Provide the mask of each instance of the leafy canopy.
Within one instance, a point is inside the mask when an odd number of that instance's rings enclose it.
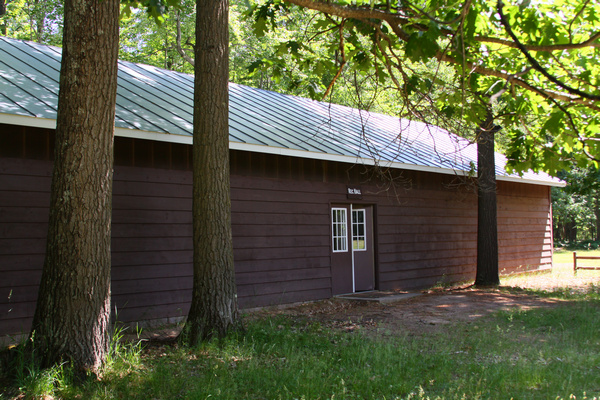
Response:
[[[317,11],[305,29],[321,39],[321,46],[329,51],[323,58],[303,43],[289,43],[280,61],[326,71],[333,78],[322,86],[329,87],[344,73],[369,75],[396,91],[402,117],[416,118],[447,127],[464,136],[483,120],[488,108],[492,108],[496,120],[502,125],[510,168],[520,171],[529,169],[546,171],[553,174],[576,163],[583,167],[597,165],[600,158],[600,89],[600,66],[596,61],[600,55],[600,3],[583,0],[576,1],[556,0],[524,1],[512,4],[483,0],[428,0],[424,1],[374,0],[257,0],[250,12],[257,34],[283,28],[280,15],[298,12],[297,7]]]

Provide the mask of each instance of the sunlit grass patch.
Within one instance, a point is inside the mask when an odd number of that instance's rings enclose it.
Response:
[[[600,285],[600,270],[578,270],[576,274],[573,269],[573,257],[572,252],[562,250],[555,252],[552,269],[547,271],[519,274],[507,276],[501,276],[501,286],[537,290],[543,290],[547,292],[552,292],[558,295],[563,295],[581,293],[588,293],[592,294],[598,291],[597,286]],[[600,266],[600,260],[579,260],[578,265],[596,265]],[[578,255],[582,255],[600,256],[600,250],[579,251]]]
[[[553,259],[553,263],[556,264],[573,264],[573,251],[560,249],[562,250],[555,250]],[[600,257],[600,248],[595,250],[576,250],[577,256],[591,256]],[[600,266],[600,260],[581,260],[581,262],[586,264]]]

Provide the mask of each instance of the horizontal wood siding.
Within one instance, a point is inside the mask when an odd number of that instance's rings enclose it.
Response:
[[[156,320],[170,320],[187,315],[192,287],[191,189],[192,179],[191,172],[183,170],[165,170],[153,168],[142,168],[117,165],[114,173],[112,239],[112,300],[116,318],[123,321]]]
[[[330,208],[332,204],[362,204],[374,206],[376,284],[378,289],[416,289],[440,283],[474,278],[476,258],[476,197],[472,183],[452,176],[405,171],[384,180],[379,179],[379,171],[361,166],[235,151],[231,151],[231,184],[234,255],[239,303],[242,308],[283,304],[331,297],[331,247]],[[191,146],[116,138],[113,202],[112,249],[113,305],[121,321],[176,320],[187,315],[192,286]],[[34,309],[45,250],[54,133],[50,130],[4,126],[0,132],[0,313],[0,334],[14,334],[28,331]],[[498,207],[500,262],[502,272],[508,273],[550,266],[552,251],[549,187],[498,182]],[[362,198],[349,200],[346,194],[348,186],[362,188]]]
[[[44,260],[47,230],[51,167],[51,162],[38,160],[0,157],[0,334],[17,334],[29,331],[32,317],[35,309],[38,288],[41,277],[41,271]]]
[[[499,251],[499,268],[502,274],[508,274],[540,269],[550,268],[552,264],[553,246],[550,189],[549,187],[503,182],[498,186],[498,229]]]
[[[166,319],[186,316],[191,294],[192,258],[191,225],[191,173],[183,171],[168,171],[116,166],[114,177],[112,243],[112,285],[114,317],[124,321]],[[52,162],[14,158],[0,158],[0,273],[3,278],[0,282],[0,334],[28,332],[35,307],[38,286],[44,259]]]
[[[457,185],[454,178],[422,173],[412,182],[411,174],[406,173],[405,191],[397,191],[395,201],[385,204],[384,200],[379,199],[378,216],[380,289],[409,289],[426,287],[434,284],[474,279],[477,259],[477,207],[475,187],[465,182],[461,185]],[[549,187],[505,182],[498,182],[498,212],[499,266],[501,275],[552,267],[552,241]]]
[[[408,173],[403,174],[404,187],[396,191],[396,198],[380,202],[377,215],[379,242],[379,277],[380,289],[411,289],[427,287],[440,282],[452,282],[468,279],[473,275],[476,258],[477,213],[475,193],[467,183],[459,185],[456,177],[446,177],[434,174]]]
[[[234,241],[234,255],[239,302],[241,307],[252,307],[331,297],[331,276],[329,262],[329,189],[326,185],[305,181],[292,181],[284,179],[273,179],[236,175],[231,177],[232,215],[232,226]]]

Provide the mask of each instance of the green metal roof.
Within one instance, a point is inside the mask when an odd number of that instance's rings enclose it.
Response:
[[[337,105],[291,96],[230,83],[229,88],[230,100],[229,123],[230,148],[256,152],[353,163],[375,164],[396,168],[452,174],[466,174],[477,162],[476,147],[468,141],[435,126]],[[115,134],[120,136],[179,143],[192,143],[193,76],[150,66],[120,61],[119,66]],[[61,49],[35,43],[0,37],[0,123],[55,128],[58,96]],[[562,182],[545,174],[525,173],[522,177],[507,174],[504,169],[506,158],[497,152],[496,159],[496,171],[498,179],[562,187]]]

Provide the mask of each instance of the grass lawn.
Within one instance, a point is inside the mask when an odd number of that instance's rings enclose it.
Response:
[[[573,261],[573,251],[563,250],[556,250],[554,253],[553,261],[555,264],[560,263],[569,263],[572,267]],[[600,249],[595,250],[576,250],[578,256],[591,256],[600,257]],[[600,266],[600,260],[578,260],[578,264],[585,265],[596,266]]]
[[[559,290],[551,293],[533,290],[501,289],[524,296],[557,298],[552,306],[499,312],[470,321],[449,323],[431,334],[417,334],[401,329],[392,331],[383,324],[370,331],[359,329],[348,331],[301,317],[275,315],[248,319],[245,332],[194,349],[165,344],[119,346],[112,354],[100,380],[74,386],[67,366],[41,372],[30,365],[22,365],[18,379],[11,382],[0,396],[1,400],[17,398],[76,399],[408,399],[600,399],[600,286],[590,284],[583,291]],[[548,278],[548,274],[533,274],[526,279]],[[599,275],[600,271],[582,271],[577,275],[592,274]],[[561,273],[573,275],[567,264]]]
[[[559,306],[549,308],[501,312],[473,323],[452,324],[434,335],[409,335],[402,331],[379,335],[340,331],[307,320],[281,316],[248,322],[246,332],[193,349],[164,345],[152,345],[141,351],[137,348],[121,349],[110,361],[101,380],[78,386],[71,384],[68,368],[51,371],[25,371],[10,393],[0,395],[0,399],[17,398],[113,399],[437,399],[592,399],[600,395],[600,290],[596,286],[586,294],[565,295]]]

